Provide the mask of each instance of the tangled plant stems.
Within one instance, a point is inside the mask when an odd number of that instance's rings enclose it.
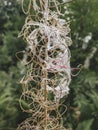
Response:
[[[26,20],[21,32],[20,32],[19,36],[23,36],[27,43],[27,47],[25,52],[24,50],[24,55],[23,62],[28,68],[26,75],[21,79],[20,83],[22,84],[23,90],[22,94],[20,98],[20,104],[21,108],[23,111],[31,114],[31,117],[27,119],[18,126],[17,130],[65,130],[67,129],[63,127],[63,121],[62,116],[66,111],[66,106],[62,104],[63,103],[59,100],[69,93],[69,85],[71,80],[70,55],[70,51],[68,47],[72,44],[71,38],[68,36],[70,32],[69,24],[63,19],[63,15],[61,10],[61,6],[66,3],[70,1],[66,0],[66,2],[60,2],[57,0],[29,0],[28,8],[25,12],[24,5],[24,0],[22,0],[22,6],[23,12],[28,15],[27,16]],[[33,14],[31,14],[32,8],[33,10]]]

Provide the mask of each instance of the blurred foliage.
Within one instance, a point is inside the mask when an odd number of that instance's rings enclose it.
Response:
[[[67,101],[68,110],[64,117],[65,123],[64,121],[65,125],[66,126],[70,127],[72,130],[97,130],[98,128],[98,103],[98,40],[97,36],[98,28],[98,7],[97,9],[98,2],[97,0],[91,1],[93,0],[75,0],[75,1],[71,3],[68,7],[69,13],[66,14],[66,17],[70,17],[71,23],[71,27],[72,31],[71,34],[73,42],[73,44],[71,48],[72,57],[71,59],[71,63],[72,67],[76,67],[77,65],[82,64],[83,68],[79,74],[77,75],[79,76],[72,77],[72,81],[70,87],[70,95],[69,93],[67,100],[66,98],[65,104]],[[93,56],[89,58],[92,52],[94,47],[96,51],[94,52]],[[76,73],[74,69],[71,73]],[[67,121],[67,125],[66,124]]]
[[[67,98],[64,98],[66,104],[68,109],[66,113],[63,118],[64,118],[64,126],[69,128],[73,130],[98,130],[98,40],[97,36],[98,28],[98,0],[76,0],[71,3],[67,4],[67,8],[65,12],[65,18],[70,18],[71,22],[71,30],[72,28],[71,36],[74,44],[70,47],[72,55],[71,62],[72,67],[76,67],[77,65],[82,64],[83,68],[78,76],[72,77],[72,81],[70,87],[70,93]],[[22,75],[22,70],[23,66],[19,63],[15,55],[19,51],[23,50],[25,47],[25,43],[21,39],[17,38],[19,32],[23,26],[25,17],[21,9],[21,5],[18,1],[14,0],[0,0],[0,130],[15,130],[17,126],[27,115],[20,110],[19,101],[18,103],[21,92],[21,86],[18,82]],[[94,54],[91,58],[88,58],[91,53],[93,48],[97,48]],[[87,67],[85,67],[87,57],[89,62]],[[71,73],[76,73],[74,69]]]
[[[22,14],[21,6],[17,1],[9,0],[6,1],[0,0],[0,130],[15,130],[17,126],[17,124],[21,122],[21,119],[22,121],[24,117],[22,112],[20,109],[19,103],[19,99],[21,91],[21,88],[19,84],[18,84],[21,68],[15,55],[20,49],[21,52],[25,46],[24,42],[20,39],[17,37],[20,30],[24,22],[24,18],[25,19],[23,12]]]

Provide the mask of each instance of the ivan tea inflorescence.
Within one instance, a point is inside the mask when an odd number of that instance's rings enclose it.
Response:
[[[63,19],[63,15],[61,10],[62,4],[63,6],[66,2],[70,2],[67,0],[65,2],[57,0],[30,0],[29,3],[27,13],[25,10],[23,5],[25,1],[22,1],[22,6],[24,13],[28,15],[25,21],[25,23],[19,35],[20,36],[21,36],[26,40],[27,44],[26,50],[24,53],[24,57],[23,62],[28,68],[27,72],[23,77],[20,82],[22,85],[23,90],[22,94],[20,98],[20,104],[21,108],[23,111],[31,114],[31,116],[21,123],[17,129],[18,130],[65,130],[67,129],[63,127],[63,121],[62,116],[66,111],[66,105],[62,104],[59,100],[69,93],[69,85],[71,80],[70,55],[70,51],[68,47],[72,44],[71,38],[69,36],[70,30],[68,22],[67,23],[65,19]],[[61,111],[60,111],[61,106],[65,110]],[[27,106],[25,108],[24,102],[25,102]],[[31,11],[33,11],[33,14],[31,14]]]

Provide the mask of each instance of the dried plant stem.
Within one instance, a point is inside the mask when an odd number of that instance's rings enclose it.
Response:
[[[47,91],[47,65],[45,63],[44,65],[43,75],[44,79],[44,88],[43,86],[44,90],[44,100],[46,104],[47,101],[47,94],[48,96]],[[44,107],[44,112],[45,120],[44,118],[45,122],[44,121],[45,124],[45,130],[47,130],[47,107]],[[47,37],[45,40],[45,60],[46,62],[48,56],[47,47],[47,43],[46,45],[47,41]],[[48,1],[49,0],[47,0],[47,1]]]
[[[44,91],[43,89],[44,93],[44,100],[46,106],[47,98],[47,87],[46,89],[47,85],[47,79],[46,81],[47,77],[47,72],[46,65],[44,65],[43,76],[44,82],[43,80],[43,85]],[[44,126],[45,130],[47,129],[47,108],[48,107],[44,106]]]
[[[24,0],[22,0],[22,8],[24,13],[29,15],[30,16],[32,6],[35,14],[34,17],[27,17],[25,23],[22,30],[20,34],[21,37],[22,35],[27,42],[27,46],[26,51],[23,52],[24,57],[22,62],[28,67],[26,74],[25,74],[20,82],[23,86],[23,90],[22,94],[20,98],[20,105],[23,111],[28,112],[26,113],[31,113],[31,117],[26,119],[23,123],[20,124],[17,130],[66,130],[63,125],[62,122],[62,117],[63,115],[66,111],[66,105],[62,105],[61,100],[59,100],[69,93],[69,86],[71,79],[70,57],[70,52],[68,48],[72,43],[71,39],[68,34],[70,33],[70,29],[68,24],[65,20],[61,18],[60,9],[58,6],[64,4],[57,0],[30,0],[29,3],[27,11],[25,11],[23,6]],[[27,108],[25,108],[24,102],[26,102]],[[51,5],[55,6],[54,8],[50,7]],[[59,109],[63,106],[63,110]],[[20,53],[20,51],[17,55],[17,57]],[[30,4],[33,3],[32,5]]]
[[[44,73],[44,77],[45,79],[43,84],[44,90],[44,101],[46,104],[47,100],[47,88],[46,90],[47,82],[46,80],[47,76],[47,72],[44,68],[44,72],[42,73]],[[44,124],[45,130],[47,129],[47,107],[45,105],[44,110]]]

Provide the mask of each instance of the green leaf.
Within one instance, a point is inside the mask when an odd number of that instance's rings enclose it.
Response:
[[[91,127],[94,119],[88,119],[90,120],[86,120],[80,123],[79,124],[76,130],[91,130]]]

